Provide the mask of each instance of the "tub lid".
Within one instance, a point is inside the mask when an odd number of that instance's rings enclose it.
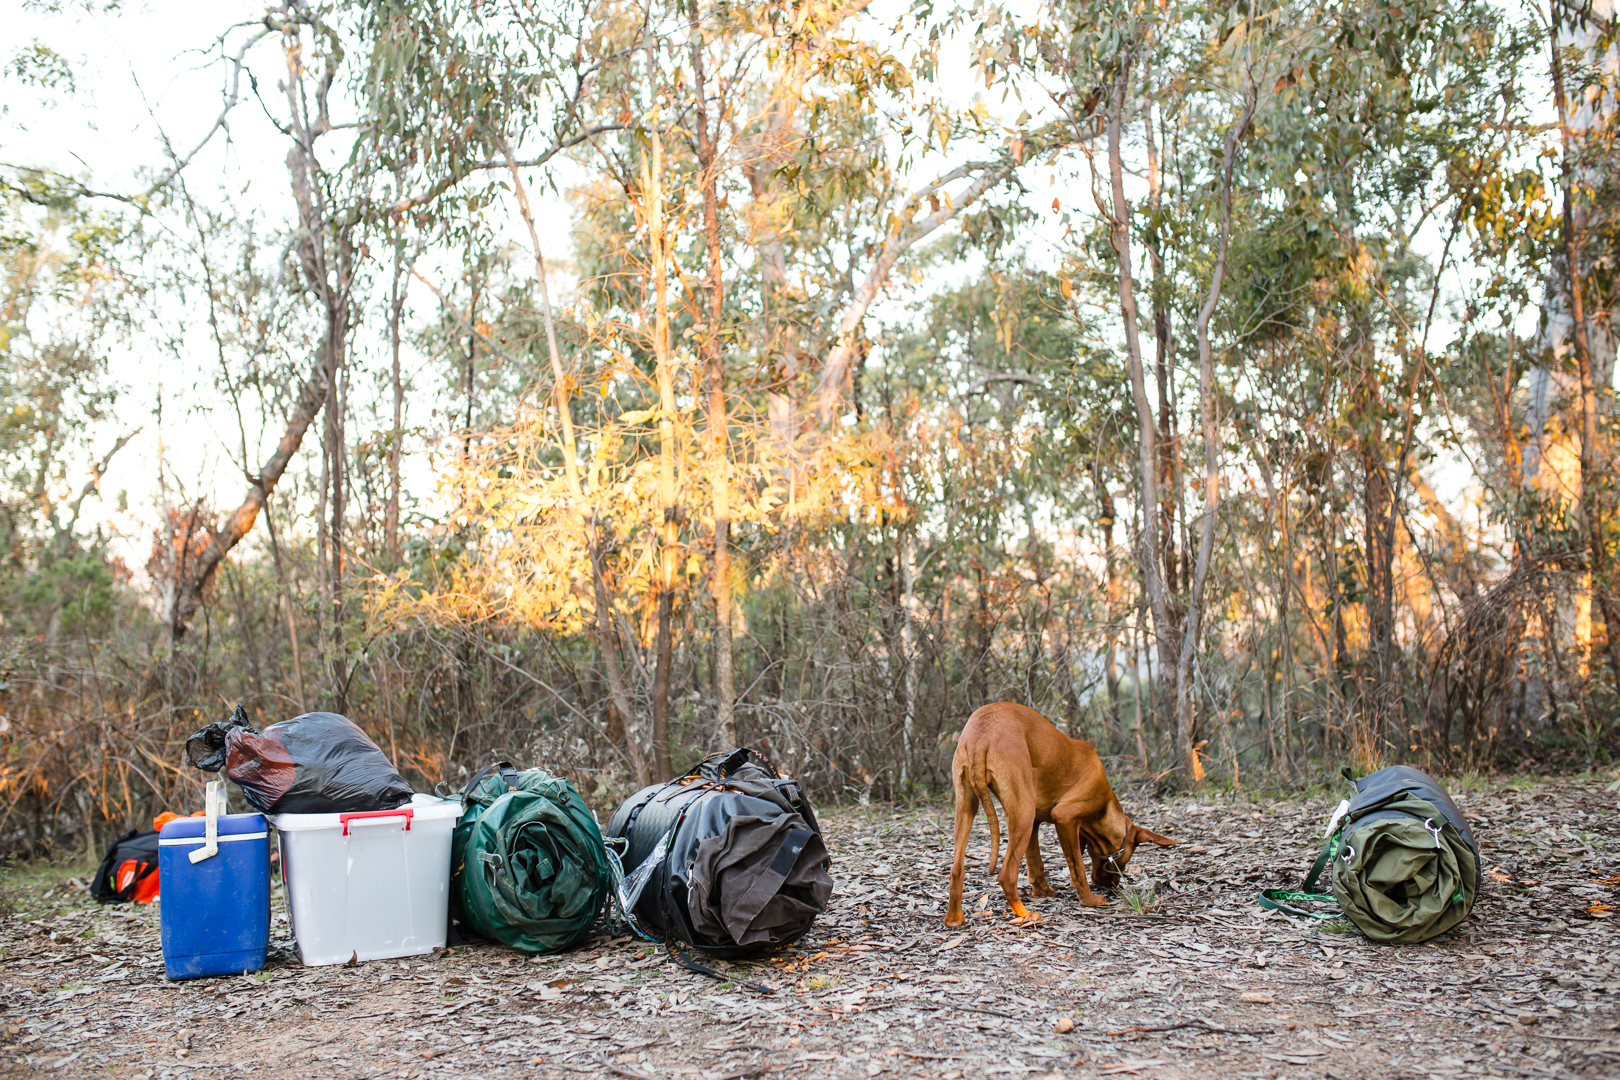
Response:
[[[223,836],[266,832],[265,816],[258,813],[225,814],[217,819],[217,834]],[[201,817],[186,817],[173,820],[165,824],[159,836],[164,840],[195,838],[201,840],[205,834],[205,819]]]
[[[348,814],[332,813],[308,814],[278,814],[269,816],[270,823],[279,831],[286,832],[343,828],[346,821],[374,819],[380,822],[392,817],[404,819],[408,810],[413,821],[457,820],[463,813],[463,803],[458,799],[443,799],[425,793],[415,793],[410,803],[392,810]]]

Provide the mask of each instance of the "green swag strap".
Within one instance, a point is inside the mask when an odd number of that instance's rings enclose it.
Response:
[[[1280,911],[1290,915],[1326,920],[1338,917],[1343,913],[1336,905],[1332,911],[1316,911],[1297,906],[1304,903],[1338,904],[1335,896],[1316,891],[1325,868],[1339,851],[1343,828],[1337,828],[1329,836],[1305,877],[1301,890],[1274,889],[1260,891],[1257,901],[1263,909]]]

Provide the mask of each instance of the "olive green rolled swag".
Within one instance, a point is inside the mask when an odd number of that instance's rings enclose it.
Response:
[[[568,781],[536,768],[517,773],[509,767],[476,782],[464,797],[467,809],[453,835],[451,893],[463,920],[476,933],[533,954],[560,952],[582,941],[601,912],[610,890],[611,873],[599,826],[579,794]]]
[[[1341,803],[1327,827],[1327,840],[1300,888],[1263,890],[1257,900],[1263,908],[1320,920],[1345,916],[1372,941],[1393,945],[1427,941],[1460,923],[1472,910],[1480,885],[1478,845],[1464,816],[1440,785],[1420,769],[1394,765],[1354,780],[1356,796]],[[1324,873],[1333,894],[1318,893]]]
[[[1470,914],[1477,894],[1479,877],[1477,852],[1438,806],[1412,792],[1406,792],[1346,826],[1333,862],[1332,891],[1346,916],[1372,941],[1402,945],[1425,941],[1455,926]]]

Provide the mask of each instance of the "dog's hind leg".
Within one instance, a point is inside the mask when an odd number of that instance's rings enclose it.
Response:
[[[965,778],[958,778],[956,785],[955,834],[955,846],[949,888],[948,908],[944,923],[948,927],[961,926],[965,921],[962,904],[965,870],[966,848],[978,807],[979,800],[970,785],[964,782]],[[995,820],[992,811],[990,820]]]
[[[990,853],[987,874],[992,877],[996,876],[999,862],[1001,841],[999,822],[991,795],[987,788],[975,785],[974,792],[978,805],[982,806],[987,818],[987,822],[990,835]],[[1009,832],[1009,849],[1011,845],[1011,836]]]

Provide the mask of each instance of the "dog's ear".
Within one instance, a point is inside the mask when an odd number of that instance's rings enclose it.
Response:
[[[1134,838],[1136,844],[1147,842],[1160,846],[1179,846],[1182,842],[1142,828],[1133,824]]]

